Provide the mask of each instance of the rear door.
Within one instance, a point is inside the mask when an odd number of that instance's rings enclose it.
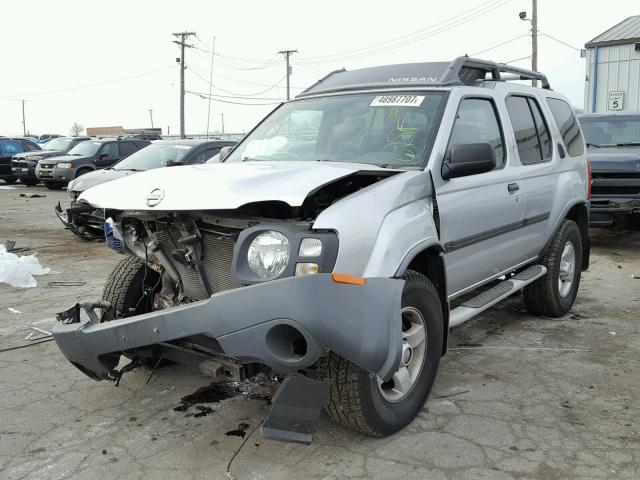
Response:
[[[119,155],[118,142],[108,142],[104,143],[97,154],[96,163],[97,168],[100,169],[105,168],[110,166],[119,160]]]
[[[558,189],[558,180],[560,176],[557,170],[559,152],[554,146],[549,124],[537,99],[532,96],[516,94],[507,97],[505,102],[516,143],[519,160],[520,184],[524,208],[524,225],[521,233],[521,247],[530,257],[537,256],[545,246],[549,235],[553,206],[558,193],[572,194],[569,190]]]
[[[490,143],[494,148],[497,167],[489,172],[444,180],[441,176],[441,169],[437,168],[433,171],[440,222],[440,236],[445,248],[445,262],[447,271],[448,293],[450,298],[472,289],[478,285],[507,271],[524,260],[520,245],[519,230],[523,217],[523,207],[517,187],[519,179],[505,136],[498,96],[468,96],[460,99],[443,160],[445,163],[453,145],[471,143]]]

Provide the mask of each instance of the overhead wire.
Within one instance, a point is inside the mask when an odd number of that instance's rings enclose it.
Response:
[[[520,39],[521,38],[531,36],[527,33],[525,34],[520,34],[507,40],[501,41],[501,42],[494,45],[478,51],[471,54],[471,56],[475,56],[495,49],[513,42]]]
[[[45,91],[0,96],[0,98],[24,97],[27,96],[35,96],[60,93],[94,87],[124,81],[149,75],[176,68],[176,65],[169,66],[144,72],[123,77],[94,83]]]
[[[336,62],[349,60],[373,55],[397,48],[426,39],[444,32],[480,17],[510,2],[512,0],[491,0],[455,16],[446,19],[412,33],[404,35],[398,38],[367,47],[346,52],[340,54],[326,55],[310,58],[315,64]]]

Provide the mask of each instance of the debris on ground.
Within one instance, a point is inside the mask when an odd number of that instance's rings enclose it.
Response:
[[[29,251],[31,250],[31,247],[15,247],[16,243],[15,241],[9,240],[5,240],[5,241],[1,243],[3,244],[6,251],[6,252],[15,253]]]
[[[0,283],[6,283],[12,287],[23,288],[33,288],[38,284],[33,275],[43,275],[50,272],[50,268],[45,268],[40,265],[39,261],[35,255],[19,256],[7,250],[5,245],[0,245]]]
[[[46,195],[40,194],[28,194],[20,193],[20,197],[33,198],[42,198],[46,197]]]
[[[86,284],[86,281],[52,281],[47,283],[46,287],[69,287],[82,286]]]
[[[7,310],[12,313],[17,314],[21,314],[22,312],[14,308],[10,307],[8,307]]]
[[[640,274],[631,274],[631,278],[634,279],[640,279]]]
[[[244,438],[246,434],[246,430],[249,428],[249,424],[245,423],[240,423],[237,428],[238,429],[228,431],[226,432],[226,436],[238,436],[242,438]]]
[[[196,418],[203,417],[208,415],[214,412],[213,408],[207,406],[201,405],[196,405],[196,407],[195,408],[199,411],[193,415]]]

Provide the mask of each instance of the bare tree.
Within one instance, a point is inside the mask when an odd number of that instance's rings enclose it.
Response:
[[[82,132],[84,130],[84,126],[76,122],[75,121],[70,130],[71,137],[72,136],[79,136]]]

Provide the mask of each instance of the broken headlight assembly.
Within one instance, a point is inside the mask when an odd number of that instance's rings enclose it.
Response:
[[[244,284],[253,284],[285,277],[309,275],[320,273],[330,273],[335,265],[338,249],[338,238],[334,232],[320,232],[304,230],[291,225],[271,225],[261,224],[247,229],[241,232],[235,245],[232,269],[234,281]]]

